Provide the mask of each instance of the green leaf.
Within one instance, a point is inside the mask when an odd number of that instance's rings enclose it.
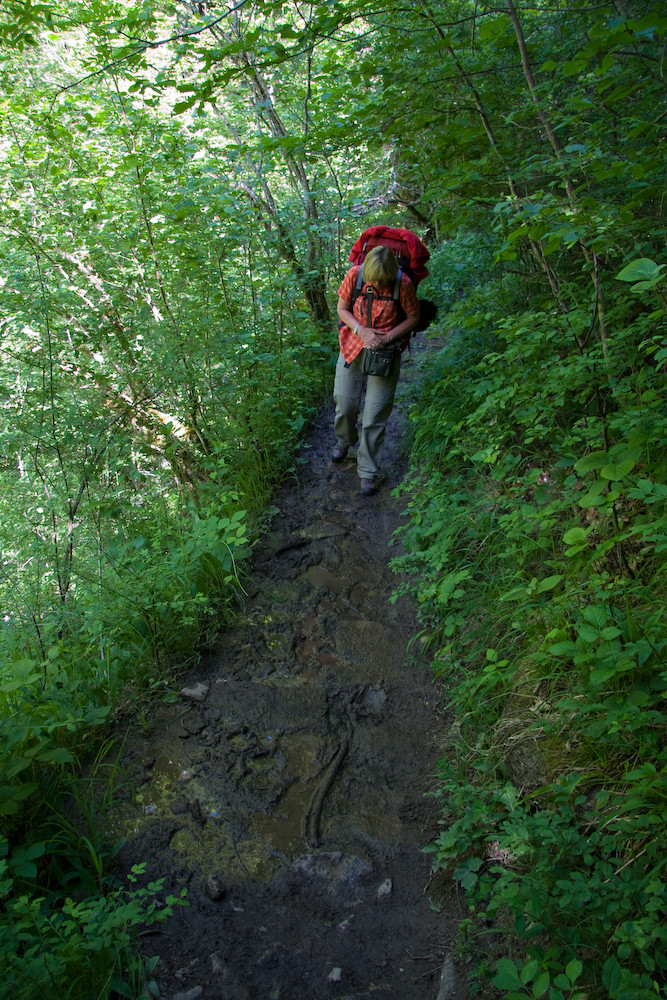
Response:
[[[496,968],[497,972],[492,981],[495,986],[501,990],[522,990],[523,984],[519,977],[516,964],[511,959],[500,959],[497,963]]]
[[[581,974],[584,965],[578,960],[574,958],[567,966],[565,972],[571,984],[574,984]]]
[[[520,979],[523,984],[526,984],[535,978],[541,967],[539,962],[533,959],[527,962],[523,967],[520,973]]]
[[[548,647],[548,652],[556,656],[566,656],[571,658],[576,655],[578,651],[576,645],[570,641],[562,641],[554,644]]]
[[[0,692],[5,693],[11,693],[23,687],[27,684],[32,684],[41,676],[38,674],[33,674],[26,677],[6,682],[0,685]]]
[[[123,979],[116,975],[113,975],[110,980],[110,985],[116,994],[128,1000],[135,1000],[136,996],[136,991],[126,983]]]
[[[660,275],[661,270],[667,265],[658,265],[653,260],[646,258],[641,258],[626,265],[616,277],[616,280],[627,282],[647,281],[654,282]]]
[[[468,859],[455,868],[452,878],[456,881],[467,891],[475,886],[478,880],[477,872],[483,863],[482,859],[474,857]]]
[[[607,480],[616,481],[624,478],[634,468],[635,462],[631,459],[627,459],[619,463],[611,463],[602,467],[600,471],[600,475]]]
[[[19,808],[19,803],[25,800],[35,791],[38,786],[38,782],[28,782],[15,786],[0,786],[0,815],[13,815],[17,813]]]
[[[570,546],[585,543],[588,536],[588,531],[581,527],[577,527],[570,529],[564,534],[563,539],[566,545]]]
[[[609,458],[607,451],[596,451],[585,456],[574,464],[574,468],[579,474],[583,474],[587,472],[602,468],[608,462]]]
[[[580,498],[577,502],[578,506],[584,509],[589,509],[598,506],[605,501],[603,497],[602,497],[600,492],[595,492],[591,491]]]
[[[582,612],[583,619],[593,626],[599,631],[605,627],[608,621],[608,614],[606,609],[598,605],[592,604],[585,607]]]
[[[541,975],[536,978],[533,984],[532,991],[533,997],[537,1000],[545,994],[549,987],[551,981],[549,971],[544,971]]]

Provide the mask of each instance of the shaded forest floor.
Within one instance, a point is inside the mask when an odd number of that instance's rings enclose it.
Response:
[[[124,764],[136,790],[136,808],[118,823],[128,841],[120,858],[124,867],[147,861],[147,878],[165,877],[171,891],[187,885],[189,904],[145,938],[145,954],[161,956],[156,975],[162,997],[186,1000],[319,1000],[323,997],[396,1000],[458,1000],[466,994],[450,950],[462,913],[445,884],[430,882],[428,857],[421,849],[437,834],[438,805],[427,793],[435,787],[438,736],[445,724],[439,686],[408,645],[417,630],[413,609],[405,599],[389,602],[396,580],[388,564],[397,551],[389,542],[401,519],[400,502],[389,494],[406,472],[401,447],[406,421],[405,387],[416,377],[425,347],[417,347],[405,365],[389,430],[385,463],[389,479],[374,498],[361,498],[354,457],[338,465],[330,463],[332,411],[323,413],[301,453],[300,476],[280,489],[269,534],[256,547],[245,607],[237,625],[219,638],[214,650],[185,678],[179,702],[151,707],[127,735]]]

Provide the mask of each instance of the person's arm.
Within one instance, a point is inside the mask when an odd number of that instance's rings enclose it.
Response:
[[[419,319],[419,311],[417,313],[406,317],[402,322],[386,333],[382,339],[385,344],[400,339],[408,334],[417,326]]]
[[[408,335],[418,324],[420,316],[420,306],[413,283],[404,275],[400,290],[400,300],[405,318],[384,335],[384,343],[390,343]]]
[[[363,326],[357,319],[350,310],[350,302],[340,297],[338,298],[337,313],[342,322],[360,337],[366,348],[377,348],[387,343],[386,337],[381,336],[374,328]],[[414,319],[413,325],[416,325],[418,317]]]

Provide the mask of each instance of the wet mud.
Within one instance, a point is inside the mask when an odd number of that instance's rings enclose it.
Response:
[[[405,599],[390,600],[398,581],[388,564],[399,549],[389,544],[401,520],[401,502],[389,494],[405,472],[401,443],[406,421],[404,387],[419,369],[419,349],[405,367],[388,433],[386,482],[377,496],[361,498],[353,452],[340,465],[330,462],[332,411],[325,412],[301,453],[300,475],[279,492],[269,535],[256,547],[245,606],[239,621],[185,680],[178,703],[157,705],[128,736],[123,759],[136,789],[136,806],[122,820],[124,867],[145,861],[150,879],[164,876],[170,892],[187,885],[189,905],[144,938],[144,953],[161,957],[155,974],[163,997],[181,1000],[362,1000],[459,1000],[466,995],[450,951],[460,916],[457,903],[431,881],[425,845],[438,833],[438,807],[429,793],[435,786],[438,734],[445,727],[438,684],[416,654],[414,610]]]

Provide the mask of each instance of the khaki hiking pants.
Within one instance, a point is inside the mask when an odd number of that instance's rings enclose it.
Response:
[[[359,358],[355,358],[346,369],[344,357],[341,353],[337,363],[333,396],[336,406],[334,430],[339,444],[353,446],[359,441],[357,457],[357,471],[360,479],[372,478],[381,472],[386,425],[392,410],[395,392],[400,372],[400,354],[397,353],[393,374],[388,377],[361,374]],[[361,435],[358,434],[357,424],[364,384],[367,384],[363,409]]]

